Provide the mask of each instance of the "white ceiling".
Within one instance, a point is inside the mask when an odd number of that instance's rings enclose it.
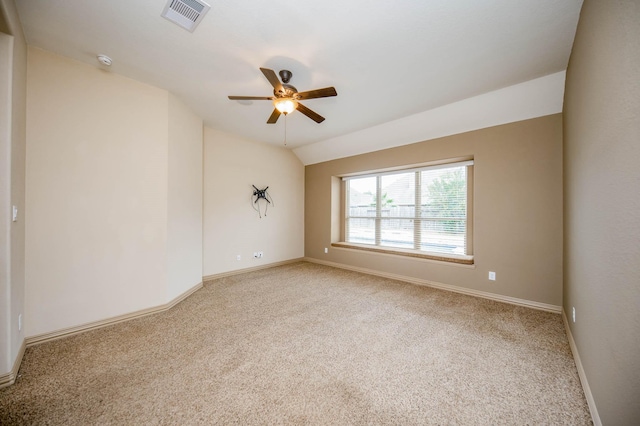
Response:
[[[258,68],[289,69],[294,73],[291,82],[300,92],[333,85],[337,90],[338,97],[308,100],[304,104],[325,117],[326,121],[319,125],[296,111],[287,118],[288,148],[297,148],[320,141],[339,140],[341,136],[516,84],[561,71],[566,69],[583,0],[407,0],[385,1],[357,0],[288,1],[282,0],[206,0],[212,7],[193,34],[160,17],[166,0],[16,0],[28,44],[98,66],[96,53],[106,54],[114,60],[111,71],[172,91],[202,117],[208,126],[252,140],[282,146],[284,131],[283,117],[274,125],[265,124],[274,106],[268,101],[254,101],[250,106],[229,100],[226,95],[272,96],[272,88]]]

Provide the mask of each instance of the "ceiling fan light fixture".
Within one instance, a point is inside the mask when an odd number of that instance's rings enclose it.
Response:
[[[277,110],[281,113],[286,115],[294,111],[297,107],[297,101],[291,98],[279,98],[274,100],[274,105]]]

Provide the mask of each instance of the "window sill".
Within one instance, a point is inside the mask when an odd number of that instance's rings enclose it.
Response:
[[[332,247],[352,249],[377,253],[387,254],[439,261],[467,265],[474,265],[474,260],[473,256],[463,255],[445,255],[438,253],[432,253],[388,247],[383,247],[368,245],[350,243],[340,242],[330,244]]]

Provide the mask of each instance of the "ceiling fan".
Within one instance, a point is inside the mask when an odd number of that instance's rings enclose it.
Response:
[[[287,115],[295,110],[299,111],[319,124],[326,119],[299,102],[298,101],[319,98],[337,96],[337,93],[334,87],[330,87],[302,92],[298,92],[296,88],[288,83],[292,76],[292,72],[288,70],[282,70],[279,72],[282,82],[282,84],[273,70],[265,68],[259,68],[273,87],[274,96],[266,97],[240,96],[227,96],[232,100],[272,100],[274,104],[274,110],[267,121],[268,124],[275,124],[281,114]]]

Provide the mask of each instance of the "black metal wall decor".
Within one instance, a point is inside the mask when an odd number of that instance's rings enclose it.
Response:
[[[260,209],[260,205],[259,201],[262,199],[266,201],[264,211],[264,215],[266,218],[268,207],[271,204],[273,207],[273,198],[269,195],[267,191],[269,187],[268,186],[263,189],[259,189],[254,185],[252,185],[254,189],[251,200],[252,200],[252,207],[259,213],[259,217],[262,218],[262,214]]]

